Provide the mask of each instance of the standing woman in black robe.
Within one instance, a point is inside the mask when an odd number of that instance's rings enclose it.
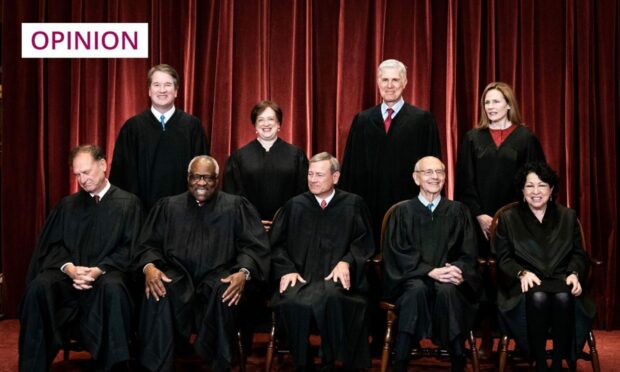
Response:
[[[517,191],[513,183],[514,178],[519,168],[529,161],[545,161],[543,150],[537,137],[523,125],[516,98],[510,86],[502,82],[493,82],[486,87],[482,95],[480,106],[482,110],[478,127],[467,132],[460,148],[456,165],[455,198],[466,204],[478,224],[479,229],[480,255],[489,256],[489,231],[494,214],[504,205],[517,200]]]
[[[528,163],[517,173],[516,184],[522,189],[523,199],[516,208],[509,208],[501,213],[492,246],[498,265],[498,286],[497,301],[502,324],[507,327],[521,349],[536,361],[536,371],[547,371],[546,354],[547,335],[549,329],[553,340],[552,371],[562,371],[562,359],[568,359],[574,368],[575,356],[582,348],[595,311],[593,303],[582,294],[582,280],[586,277],[587,265],[587,256],[583,246],[580,225],[575,211],[553,202],[553,194],[557,193],[557,174],[545,163]]]
[[[251,119],[257,134],[258,138],[232,153],[227,163],[224,176],[223,190],[228,193],[244,196],[254,205],[259,212],[263,224],[268,231],[274,214],[289,199],[307,190],[307,181],[308,161],[307,157],[302,149],[286,142],[278,137],[282,121],[282,110],[276,102],[265,100],[255,105],[251,113]]]

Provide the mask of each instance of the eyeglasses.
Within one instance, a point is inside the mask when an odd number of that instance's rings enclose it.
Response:
[[[414,172],[422,173],[425,176],[430,177],[434,175],[432,174],[436,174],[438,177],[442,177],[445,176],[446,172],[444,169],[428,169],[424,170],[419,170]]]
[[[192,174],[190,173],[188,177],[191,183],[196,183],[202,180],[210,184],[215,183],[217,179],[217,176],[210,175]]]

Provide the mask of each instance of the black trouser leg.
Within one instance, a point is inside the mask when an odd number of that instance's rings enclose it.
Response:
[[[562,367],[562,360],[568,356],[571,342],[573,338],[574,320],[574,309],[573,298],[570,293],[565,292],[553,294],[552,309],[551,326],[553,341],[553,357],[552,370],[560,371]]]
[[[544,292],[534,292],[528,291],[526,298],[526,307],[527,325],[532,355],[536,363],[536,371],[547,371],[546,356],[546,344],[548,331],[550,322],[551,308],[551,302],[548,294]]]

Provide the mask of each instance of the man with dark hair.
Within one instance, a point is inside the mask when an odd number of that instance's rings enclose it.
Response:
[[[452,359],[452,371],[464,371],[465,365],[464,345],[465,337],[472,328],[477,306],[480,278],[475,268],[477,253],[477,248],[474,228],[470,213],[464,204],[449,200],[441,195],[446,176],[445,165],[437,158],[429,156],[421,159],[415,165],[412,177],[420,189],[419,195],[396,207],[387,222],[383,245],[384,297],[396,303],[397,328],[394,345],[395,359],[394,371],[407,371],[411,345],[423,338],[431,338],[435,344],[448,348]]]
[[[68,331],[74,323],[78,327],[80,340],[93,357],[96,369],[108,370],[114,366],[129,359],[129,340],[133,308],[128,275],[132,247],[138,235],[142,220],[141,204],[137,197],[110,184],[106,178],[107,163],[101,149],[94,145],[83,145],[73,149],[70,154],[70,161],[73,172],[82,190],[63,199],[55,206],[46,221],[34,252],[28,272],[26,292],[22,303],[20,316],[19,371],[40,371],[48,369],[63,343],[69,336]]]
[[[367,310],[365,268],[366,261],[373,255],[374,246],[367,207],[359,196],[335,189],[340,175],[338,160],[328,153],[320,153],[311,158],[307,177],[309,192],[303,193],[289,200],[284,206],[281,213],[276,219],[271,234],[273,275],[279,282],[279,292],[274,295],[273,304],[277,314],[278,324],[290,346],[295,364],[299,370],[314,371],[314,366],[309,352],[309,336],[312,323],[316,324],[321,336],[321,361],[323,370],[333,370],[336,361],[341,361],[345,368],[356,369],[370,368],[370,359],[366,321]]]
[[[151,108],[131,118],[123,125],[116,141],[109,181],[122,188],[137,195],[144,204],[145,210],[149,210],[159,198],[180,193],[185,190],[185,168],[190,160],[197,155],[208,154],[209,144],[205,136],[202,124],[199,119],[186,113],[175,107],[174,103],[179,89],[179,76],[175,69],[168,65],[162,64],[151,68],[147,74],[148,92],[151,102]]]
[[[232,358],[232,342],[236,327],[237,306],[242,297],[246,280],[265,281],[269,274],[269,247],[266,233],[256,210],[245,198],[217,191],[219,167],[215,159],[205,155],[194,158],[189,164],[187,176],[187,192],[174,196],[162,198],[151,210],[140,237],[137,259],[137,266],[145,275],[145,296],[143,300],[139,330],[141,349],[139,360],[144,367],[153,371],[172,371],[175,353],[189,349],[190,337],[193,331],[197,336],[193,345],[196,352],[211,365],[213,371],[229,370]]]

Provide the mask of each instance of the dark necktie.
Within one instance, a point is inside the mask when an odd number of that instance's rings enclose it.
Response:
[[[326,200],[324,199],[323,199],[320,204],[321,208],[324,209],[326,208],[327,204]]]
[[[392,115],[394,110],[392,108],[388,108],[387,111],[388,115],[385,120],[384,123],[385,128],[385,132],[388,133],[391,123],[392,119]]]
[[[99,204],[100,200],[100,196],[98,195],[94,195],[94,199],[96,204]]]
[[[160,117],[160,121],[162,126],[163,131],[165,131],[165,115],[161,115]]]

